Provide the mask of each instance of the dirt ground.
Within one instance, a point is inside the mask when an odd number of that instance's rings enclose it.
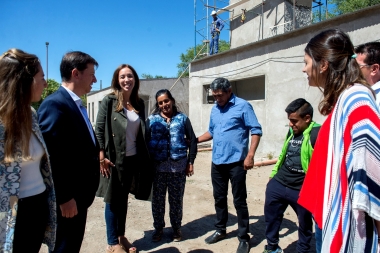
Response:
[[[203,240],[214,232],[215,213],[210,174],[211,152],[199,152],[194,164],[195,174],[187,179],[184,200],[184,208],[182,226],[183,240],[179,242],[173,242],[168,211],[168,206],[166,206],[166,226],[162,240],[155,243],[151,241],[151,236],[154,229],[151,211],[151,202],[135,200],[130,194],[126,229],[126,236],[137,248],[139,252],[166,253],[235,253],[238,245],[237,232],[237,219],[230,191],[228,196],[229,210],[229,220],[227,226],[227,238],[215,244],[208,245]],[[256,168],[248,172],[247,177],[248,205],[250,216],[250,229],[251,233],[250,248],[251,253],[262,253],[266,242],[265,238],[264,201],[266,184],[273,165]],[[84,253],[96,253],[105,252],[106,242],[106,230],[104,216],[104,201],[100,198],[96,198],[89,210],[85,235],[81,250]],[[297,234],[297,220],[294,211],[289,207],[285,213],[280,234],[280,245],[285,253],[291,253],[296,252]],[[39,253],[48,253],[47,249],[44,244]],[[314,237],[312,243],[312,249],[315,249]],[[257,161],[266,159],[256,158]]]

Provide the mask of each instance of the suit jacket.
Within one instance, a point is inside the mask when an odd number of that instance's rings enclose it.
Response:
[[[56,92],[46,98],[40,106],[38,112],[40,128],[44,138],[50,157],[52,172],[56,190],[57,204],[62,204],[74,198],[78,208],[87,208],[92,204],[99,181],[100,168],[99,157],[99,145],[95,137],[95,145],[92,139],[86,123],[78,107],[68,92],[61,86]]]
[[[0,204],[0,252],[5,253],[11,253],[13,250],[13,241],[17,216],[20,183],[21,177],[21,172],[23,165],[22,159],[20,159],[11,163],[0,162],[0,195],[1,199]],[[48,156],[44,155],[40,162],[40,169],[46,188],[48,194],[49,214],[48,221],[43,242],[48,245],[50,250],[54,249],[56,234],[56,198],[54,188],[52,175]],[[47,154],[47,150],[38,125],[36,113],[32,107],[32,131],[40,142]],[[0,120],[0,161],[4,161],[5,128]],[[17,149],[17,153],[21,154],[22,152],[19,146]]]
[[[96,135],[101,147],[105,153],[105,157],[115,164],[117,170],[123,169],[123,160],[125,156],[126,146],[126,130],[128,121],[123,111],[116,112],[117,99],[115,95],[108,95],[102,100],[97,118],[96,129]],[[139,110],[140,126],[136,141],[137,154],[140,166],[137,168],[131,186],[130,192],[135,195],[136,199],[147,200],[150,196],[154,172],[153,167],[150,161],[149,154],[145,141],[145,110],[144,103],[140,98],[139,105]],[[111,177],[109,178],[100,177],[100,184],[97,192],[97,196],[104,197],[104,202],[111,203],[119,201],[117,189],[113,183],[112,177],[116,176],[111,173]]]

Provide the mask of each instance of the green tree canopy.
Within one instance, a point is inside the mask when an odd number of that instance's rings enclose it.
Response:
[[[34,108],[34,109],[38,110],[39,107],[42,102],[45,98],[53,93],[59,88],[60,84],[53,79],[48,79],[47,82],[47,86],[44,90],[42,94],[41,99],[39,102],[36,102],[32,103],[32,105]]]
[[[339,15],[351,12],[370,6],[375,5],[380,3],[380,0],[330,0],[331,4],[335,4],[335,8],[333,8],[333,14],[338,15]]]
[[[182,72],[186,70],[186,72],[181,76],[183,77],[187,77],[189,76],[189,72],[187,68],[190,63],[190,62],[194,60],[194,47],[191,47],[186,50],[186,52],[181,54],[180,57],[180,61],[181,61],[177,66],[178,71],[177,76],[178,78],[182,73]],[[208,48],[204,47],[204,44],[199,44],[197,45],[196,46],[196,54],[198,54],[197,59],[203,58],[203,57],[207,56]],[[223,52],[228,50],[230,49],[230,45],[227,41],[223,40],[219,40],[219,52]],[[202,51],[202,52],[199,51],[203,50]]]
[[[327,18],[331,18],[340,15],[356,11],[357,10],[368,7],[373,5],[380,4],[380,0],[328,0],[329,7],[333,7],[328,9],[328,14]],[[320,8],[316,7],[314,12],[313,10],[313,23],[315,23],[326,19],[326,6],[324,5],[322,6],[321,7],[321,14],[319,11]]]

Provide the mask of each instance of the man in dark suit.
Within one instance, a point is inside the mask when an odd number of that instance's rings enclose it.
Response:
[[[90,55],[77,51],[68,53],[63,56],[60,68],[62,80],[62,86],[54,93],[45,99],[38,110],[39,124],[48,149],[53,175],[57,199],[57,232],[55,249],[52,253],[75,253],[80,251],[85,229],[88,208],[93,202],[98,185],[100,168],[99,157],[99,145],[97,141],[86,111],[79,97],[91,92],[92,84],[96,82],[95,69],[99,64]]]

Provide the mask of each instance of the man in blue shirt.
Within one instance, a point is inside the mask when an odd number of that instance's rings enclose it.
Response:
[[[231,182],[235,208],[237,212],[238,222],[238,237],[240,242],[236,253],[245,253],[249,252],[249,217],[247,204],[246,177],[247,170],[253,168],[254,160],[254,156],[262,134],[261,125],[259,124],[251,104],[244,100],[235,96],[232,92],[231,85],[227,79],[223,78],[216,78],[210,86],[216,104],[212,109],[210,117],[209,130],[198,138],[199,143],[213,139],[213,145],[211,175],[212,180],[216,214],[217,214],[216,231],[206,239],[206,243],[211,244],[223,239],[226,237],[226,225],[228,218],[227,200],[228,184],[230,179]],[[251,135],[251,142],[250,147],[248,150],[249,138],[249,132]]]
[[[218,53],[219,45],[219,36],[220,32],[224,27],[223,21],[218,17],[217,18],[216,12],[214,9],[211,14],[213,21],[210,29],[211,37],[209,56],[210,55]]]

